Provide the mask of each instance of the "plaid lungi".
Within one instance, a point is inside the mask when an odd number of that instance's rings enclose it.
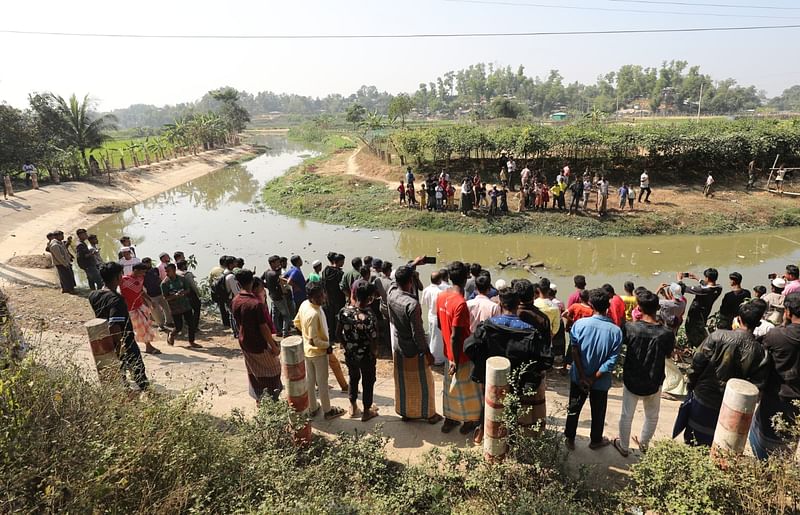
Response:
[[[135,340],[139,343],[151,343],[156,339],[156,334],[150,323],[151,310],[145,305],[143,303],[140,307],[129,312],[130,318],[134,331]]]
[[[413,419],[426,419],[432,417],[436,414],[435,401],[435,387],[432,372],[425,360],[425,356],[418,356],[407,358],[395,351],[393,355],[394,367],[395,397],[395,409],[398,415]]]
[[[483,402],[483,393],[480,385],[470,379],[474,368],[473,362],[459,364],[455,375],[451,376],[449,370],[449,364],[447,365],[443,392],[443,411],[446,418],[462,422],[480,421]]]

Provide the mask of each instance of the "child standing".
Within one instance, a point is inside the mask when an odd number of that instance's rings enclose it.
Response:
[[[635,191],[630,184],[626,184],[628,192],[627,195],[629,207],[629,210],[631,211],[633,210],[634,202],[635,198],[636,200],[636,193]]]
[[[440,182],[436,187],[435,193],[436,205],[436,210],[443,210],[444,194],[444,190]]]
[[[397,190],[399,194],[399,200],[400,204],[405,204],[406,202],[406,191],[405,186],[403,181],[401,180],[397,189]]]
[[[622,212],[623,211],[627,200],[628,195],[628,191],[627,187],[624,183],[619,189],[618,191],[619,197],[619,208]]]
[[[454,202],[455,188],[452,183],[448,183],[446,191],[447,197],[447,205],[448,209],[456,209],[456,206]]]
[[[499,193],[495,184],[488,194],[490,201],[488,215],[496,215],[498,210],[498,197]]]
[[[414,184],[413,182],[409,182],[406,187],[406,191],[408,199],[408,207],[417,207],[417,201],[416,201]]]
[[[713,189],[714,179],[711,172],[709,172],[705,185],[704,190],[704,196],[709,197],[713,196]],[[782,191],[782,186],[779,190]]]
[[[424,207],[428,206],[427,205],[427,190],[425,185],[423,184],[421,188],[419,193],[420,197],[420,205]]]
[[[508,213],[507,192],[506,188],[507,187],[503,186],[499,193],[499,208],[500,212],[504,213]]]

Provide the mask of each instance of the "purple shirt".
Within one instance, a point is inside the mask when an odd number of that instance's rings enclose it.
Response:
[[[580,294],[582,290],[576,289],[568,298],[566,307],[568,308],[572,305],[578,303],[580,303]]]

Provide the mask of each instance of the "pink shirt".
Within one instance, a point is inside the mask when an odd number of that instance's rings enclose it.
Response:
[[[487,320],[490,318],[501,314],[500,306],[484,295],[479,294],[473,299],[467,301],[467,305],[470,315],[470,333],[474,333],[477,326],[480,322]]]
[[[784,297],[790,293],[800,291],[800,280],[796,280],[789,282],[786,286],[783,292]]]
[[[566,307],[568,308],[572,305],[578,303],[580,303],[580,294],[582,290],[580,290],[576,289],[568,298]]]

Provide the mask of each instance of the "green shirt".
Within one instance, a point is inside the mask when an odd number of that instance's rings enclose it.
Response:
[[[182,314],[192,310],[188,297],[184,296],[169,298],[170,295],[175,295],[185,290],[189,290],[189,286],[186,280],[182,277],[176,275],[174,279],[167,277],[161,282],[161,290],[164,297],[168,299],[169,304],[172,315]]]
[[[315,272],[313,272],[309,274],[308,279],[309,282],[319,282],[322,280],[321,279],[320,275]]]
[[[354,269],[352,269],[345,273],[342,278],[340,282],[340,289],[347,292],[349,298],[349,293],[352,286],[353,282],[361,277],[360,272]]]

